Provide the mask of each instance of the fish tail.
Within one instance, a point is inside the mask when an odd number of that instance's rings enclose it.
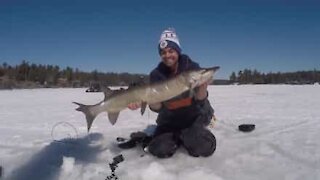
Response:
[[[80,103],[74,102],[73,103],[78,105],[79,107],[75,109],[78,111],[80,111],[84,113],[86,117],[87,125],[87,127],[88,133],[91,127],[93,122],[97,115],[91,112],[89,108],[90,108],[90,105],[85,105]]]

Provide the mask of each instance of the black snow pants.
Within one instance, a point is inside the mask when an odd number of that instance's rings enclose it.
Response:
[[[183,146],[191,156],[198,157],[200,156],[205,157],[209,156],[213,154],[216,148],[216,141],[215,136],[205,127],[209,124],[213,114],[213,110],[208,100],[204,104],[201,108],[202,113],[197,116],[191,126],[182,128],[174,127],[167,125],[158,125],[156,129],[152,139],[148,146],[148,151],[155,156],[160,158],[164,158],[171,157],[176,151],[180,146]]]

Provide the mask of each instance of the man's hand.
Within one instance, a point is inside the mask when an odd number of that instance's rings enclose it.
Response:
[[[136,110],[140,108],[141,106],[141,102],[136,102],[128,104],[127,108],[128,107],[130,110]]]
[[[131,103],[126,106],[131,110],[136,110],[140,108],[141,108],[141,102],[133,102],[135,103]],[[154,110],[157,111],[161,109],[162,105],[161,103],[157,103],[153,104],[150,104],[149,107]]]
[[[209,84],[209,82],[205,82],[207,83],[204,83],[199,86],[198,85],[198,89],[195,95],[195,99],[198,100],[204,100],[207,96],[208,95],[207,92],[207,88]]]

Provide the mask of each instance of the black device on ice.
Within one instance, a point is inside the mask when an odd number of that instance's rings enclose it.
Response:
[[[255,125],[253,124],[240,124],[242,125],[238,125],[240,126],[238,127],[240,131],[246,132],[250,132],[254,130],[255,129]]]
[[[124,156],[123,158],[122,154],[119,155],[113,158],[113,162],[108,164],[110,165],[109,166],[111,170],[111,175],[109,176],[107,176],[106,180],[112,180],[114,178],[116,180],[118,180],[118,178],[115,174],[115,170],[118,166],[119,163],[124,161]]]
[[[144,148],[147,146],[152,139],[152,137],[147,135],[145,132],[137,131],[139,132],[135,132],[131,133],[130,138],[130,139],[123,138],[121,137],[117,137],[118,147],[122,149],[129,149],[135,147],[139,144]]]

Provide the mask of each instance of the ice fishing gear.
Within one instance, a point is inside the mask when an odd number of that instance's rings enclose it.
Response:
[[[51,137],[54,142],[65,143],[67,142],[60,140],[63,139],[69,139],[71,140],[78,139],[78,132],[75,126],[68,122],[62,121],[55,124],[54,125],[51,130]]]
[[[255,125],[253,124],[240,124],[242,125],[238,125],[240,126],[238,127],[240,131],[245,132],[250,132],[254,130],[255,129]]]
[[[113,162],[108,164],[110,165],[109,166],[111,170],[111,175],[109,176],[107,176],[106,180],[110,180],[114,179],[117,180],[119,179],[117,175],[115,174],[115,170],[118,166],[119,163],[124,161],[124,156],[123,158],[122,154],[119,155],[113,158]]]
[[[119,148],[124,149],[129,149],[135,147],[139,144],[144,148],[148,145],[152,138],[153,137],[149,136],[144,132],[138,131],[139,132],[135,132],[131,133],[130,138],[131,139],[128,139],[120,137],[117,138],[118,146]]]

